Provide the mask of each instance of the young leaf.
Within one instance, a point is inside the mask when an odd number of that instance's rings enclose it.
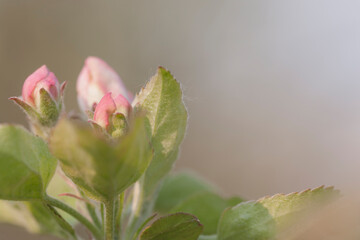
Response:
[[[315,208],[325,204],[330,201],[334,199],[334,197],[338,196],[339,192],[331,187],[324,188],[324,186],[322,186],[311,190],[309,189],[299,193],[293,193],[286,195],[282,194],[278,194],[271,197],[266,197],[257,201],[268,210],[270,214],[276,222],[279,229],[284,228],[291,224],[294,219],[307,211],[311,211]]]
[[[242,199],[235,197],[228,199],[223,198],[216,193],[215,187],[189,172],[183,172],[174,175],[168,176],[164,181],[160,190],[155,206],[155,211],[162,213],[186,212],[197,216],[204,226],[204,234],[215,234],[217,229],[217,225],[222,212],[225,208],[234,206],[242,201]]]
[[[140,240],[170,240],[168,239],[175,240],[197,240],[202,231],[203,227],[199,221],[196,217],[189,214],[181,213],[177,213],[175,214],[169,215],[162,217],[157,220],[143,231],[140,236]]]
[[[151,142],[154,148],[154,158],[146,172],[144,177],[145,189],[148,193],[145,195],[150,195],[154,190],[157,184],[171,169],[178,155],[179,147],[183,139],[186,128],[187,120],[187,113],[182,98],[182,94],[180,85],[173,77],[170,72],[161,67],[159,67],[156,75],[152,77],[150,81],[140,93],[136,97],[133,104],[137,109],[143,110],[146,114],[147,133],[151,136]]]
[[[247,203],[242,203],[234,207],[228,209],[224,211],[219,223],[218,230],[218,240],[270,240],[275,236],[276,232],[276,227],[275,222],[271,215],[269,214],[268,210],[259,203],[255,202],[245,202]]]
[[[320,187],[312,190],[308,190],[298,193],[293,193],[288,195],[278,194],[271,197],[266,197],[256,201],[246,202],[225,210],[220,220],[218,231],[218,240],[236,240],[240,239],[245,240],[263,240],[272,239],[281,231],[293,224],[294,217],[296,218],[317,208],[329,201],[334,199],[334,197],[338,195],[338,191],[334,191],[333,188],[328,188]]]
[[[208,183],[191,173],[187,172],[184,172],[168,176],[164,181],[162,185],[155,204],[155,211],[162,213],[168,213],[170,210],[189,197],[200,192],[208,191],[211,192],[215,190],[214,186]]]
[[[43,140],[33,135],[23,128],[23,127],[11,125],[0,125],[0,198],[7,200],[26,200],[41,199],[45,193],[47,186],[53,175],[58,161],[49,153],[47,146]]]
[[[182,202],[169,212],[184,212],[192,214],[198,217],[201,222],[204,226],[203,234],[209,235],[211,234],[215,234],[217,229],[218,224],[221,214],[227,206],[227,202],[223,198],[216,194],[211,192],[200,192],[200,193],[193,195]]]
[[[62,169],[66,175],[86,193],[91,197],[102,202],[106,200],[112,199],[123,191],[132,184],[139,179],[151,161],[153,153],[145,132],[143,118],[137,118],[132,128],[128,134],[118,140],[105,139],[105,137],[97,135],[89,126],[81,126],[63,118],[55,128],[50,140],[50,146],[53,153],[60,160]]]

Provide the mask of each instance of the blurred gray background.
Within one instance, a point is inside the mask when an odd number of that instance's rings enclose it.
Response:
[[[360,14],[360,1],[352,0],[253,0],[249,1],[237,0],[154,0],[150,1],[128,0],[0,0],[0,122],[12,122],[26,124],[24,114],[6,98],[21,94],[22,83],[26,77],[43,64],[47,64],[61,82],[68,81],[66,96],[66,110],[77,110],[75,87],[76,79],[86,57],[92,55],[101,57],[116,69],[126,84],[133,92],[137,92],[154,73],[159,65],[169,68],[182,85],[190,117],[189,126],[176,169],[189,168],[215,183],[225,195],[238,194],[251,200],[267,194],[296,191],[321,185],[333,185],[346,191],[354,190],[360,179],[359,171],[360,163]],[[23,230],[4,225],[0,227],[0,239],[30,239]]]

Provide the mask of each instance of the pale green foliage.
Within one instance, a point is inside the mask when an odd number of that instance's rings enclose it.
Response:
[[[180,212],[184,212],[192,214],[198,217],[201,222],[204,226],[204,230],[203,234],[215,234],[217,229],[218,224],[221,214],[227,206],[227,201],[217,194],[212,192],[201,192],[190,197],[183,201],[171,210],[170,211],[171,213]]]
[[[177,213],[171,215],[165,216],[161,218],[156,221],[142,232],[140,236],[140,240],[197,240],[202,231],[203,226],[201,225],[199,221],[196,217],[189,214],[181,213]]]
[[[63,118],[55,128],[51,137],[50,146],[55,156],[60,160],[62,168],[66,175],[83,190],[93,198],[102,201],[107,201],[114,198],[137,180],[142,174],[150,163],[153,153],[144,129],[143,118],[137,118],[132,129],[127,135],[117,140],[113,140],[107,139],[103,136],[98,136],[88,127],[80,126]]]
[[[157,72],[136,97],[133,104],[136,108],[146,113],[146,125],[149,136],[151,136],[151,142],[154,149],[154,158],[146,172],[144,177],[145,191],[148,192],[144,195],[152,194],[157,184],[171,169],[174,162],[177,158],[179,150],[179,146],[183,139],[186,128],[187,120],[187,113],[182,98],[182,94],[180,85],[173,77],[170,72],[160,67]]]
[[[162,213],[167,213],[184,212],[192,214],[198,217],[201,222],[204,226],[204,230],[203,234],[215,234],[217,230],[218,221],[224,209],[237,204],[242,201],[240,198],[235,197],[229,200],[225,199],[216,193],[216,188],[202,179],[188,172],[184,172],[169,176],[165,179],[158,196],[155,206],[155,211]]]
[[[220,220],[218,228],[218,240],[270,240],[275,236],[276,232],[276,225],[274,220],[266,208],[259,203],[255,202],[246,202],[225,210]]]
[[[0,125],[0,198],[8,200],[22,200],[41,199],[45,193],[47,186],[53,175],[56,168],[57,161],[50,153],[47,146],[43,140],[38,137],[35,137],[22,127],[11,125]]]
[[[293,193],[285,195],[283,194],[278,194],[270,197],[266,197],[257,201],[260,203],[269,211],[269,213],[277,223],[278,228],[282,229],[289,225],[293,222],[295,218],[299,217],[309,211],[311,211],[315,208],[325,204],[336,197],[339,193],[331,187],[325,188],[322,186],[311,190],[310,189],[297,193]]]
[[[194,174],[187,172],[183,172],[177,174],[171,175],[165,179],[159,192],[157,200],[155,204],[155,211],[162,213],[167,213],[173,208],[183,201],[192,196],[201,192],[207,191],[213,192],[216,188],[204,180],[198,177]]]
[[[308,190],[298,193],[294,193],[286,195],[282,194],[278,194],[271,197],[266,197],[256,201],[246,202],[225,210],[219,224],[218,231],[218,236],[219,240],[265,240],[272,239],[286,227],[288,227],[293,224],[294,217],[299,217],[317,209],[326,203],[334,199],[339,194],[332,187],[328,188],[320,187],[312,190]]]

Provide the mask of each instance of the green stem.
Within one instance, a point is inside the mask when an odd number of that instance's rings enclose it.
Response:
[[[114,240],[114,235],[115,217],[115,199],[111,199],[111,200],[104,202],[105,210],[105,240]]]
[[[49,196],[45,196],[44,199],[45,202],[50,205],[60,209],[72,216],[80,222],[86,227],[87,227],[97,240],[102,240],[101,233],[91,222],[78,212],[74,209],[62,202]]]
[[[96,213],[96,211],[93,205],[89,203],[86,203],[86,207],[90,216],[93,221],[93,222],[97,228],[101,229],[102,225]]]
[[[121,232],[121,222],[122,214],[124,203],[124,197],[125,193],[124,192],[120,194],[117,203],[115,226],[115,239],[118,240]]]
[[[93,222],[98,229],[100,229],[102,228],[102,224],[101,221],[100,221],[95,209],[95,206],[90,203],[91,202],[85,201],[85,205],[88,212]],[[88,200],[88,199],[85,194],[81,190],[77,188],[77,190],[84,199]]]

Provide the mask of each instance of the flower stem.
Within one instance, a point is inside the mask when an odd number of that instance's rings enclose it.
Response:
[[[64,211],[75,218],[76,219],[86,227],[88,228],[88,229],[94,236],[97,240],[102,240],[101,233],[98,228],[95,227],[91,222],[78,212],[74,209],[62,202],[49,196],[45,196],[44,199],[44,201],[48,204],[52,206],[60,209]]]
[[[115,199],[112,199],[105,202],[104,201],[105,211],[105,240],[114,240],[114,236],[115,218]]]
[[[124,203],[124,197],[125,193],[124,192],[120,194],[118,199],[117,202],[116,214],[115,225],[115,240],[118,240],[120,235],[121,235],[121,222],[122,214]]]

